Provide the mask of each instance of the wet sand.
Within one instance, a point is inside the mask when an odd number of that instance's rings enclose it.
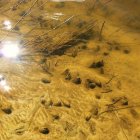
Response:
[[[139,17],[140,11],[138,5],[139,1],[130,0],[106,2],[105,0],[95,3],[91,0],[84,2],[64,2],[66,3],[40,1],[32,7],[35,1],[31,1],[19,4],[16,8],[12,9],[12,5],[16,5],[15,1],[9,0],[9,4],[0,3],[0,7],[1,14],[0,18],[1,28],[0,37],[1,41],[5,41],[18,42],[21,47],[21,56],[16,59],[8,59],[4,57],[0,57],[0,74],[3,75],[11,89],[7,92],[1,86],[0,93],[0,114],[1,118],[0,123],[0,140],[91,140],[140,140],[140,88],[139,84],[140,74],[140,49],[139,32],[140,26]],[[9,29],[3,29],[3,21],[10,20],[13,28],[15,24],[17,28]],[[30,13],[29,15],[25,12],[28,8]],[[3,8],[1,4],[4,4]],[[20,22],[16,25],[19,20]]]

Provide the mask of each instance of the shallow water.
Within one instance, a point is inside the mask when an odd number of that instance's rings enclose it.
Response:
[[[92,0],[53,0],[49,1],[43,0],[1,0],[0,3],[0,113],[1,119],[0,140],[34,140],[38,139],[43,140],[100,140],[119,140],[130,139],[135,140],[139,139],[140,135],[139,118],[140,111],[139,106],[140,95],[139,94],[140,88],[139,83],[140,75],[139,54],[140,50],[139,45],[140,19],[139,0],[122,1]]]

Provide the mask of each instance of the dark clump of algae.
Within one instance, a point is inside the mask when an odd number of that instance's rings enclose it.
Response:
[[[47,139],[54,140],[82,140],[105,139],[109,140],[114,139],[139,139],[139,101],[139,80],[140,76],[139,57],[138,53],[139,51],[139,14],[138,1],[128,1],[86,0],[64,1],[54,0],[50,1],[42,0],[1,0],[0,3],[0,98],[0,113],[1,117],[0,140],[34,140],[39,139],[43,140]]]

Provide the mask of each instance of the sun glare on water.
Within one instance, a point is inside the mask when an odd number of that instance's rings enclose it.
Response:
[[[11,88],[10,87],[7,83],[7,82],[3,75],[0,75],[0,88],[6,92],[9,92]]]
[[[7,41],[2,43],[2,47],[0,51],[1,55],[8,58],[14,58],[18,57],[19,53],[20,53],[19,44],[18,43],[14,43],[10,41]]]
[[[5,20],[3,23],[4,27],[4,29],[10,30],[12,27],[12,25],[10,21],[9,20]]]

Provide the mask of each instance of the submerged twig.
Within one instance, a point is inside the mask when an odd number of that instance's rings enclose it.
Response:
[[[109,84],[116,76],[114,75],[109,79],[110,80],[105,83],[105,84]]]
[[[115,115],[119,122],[120,122],[120,118],[118,112],[119,111],[114,111]],[[126,138],[128,140],[128,138],[121,124],[120,125],[120,126],[122,130],[122,132]]]
[[[102,24],[101,29],[99,35],[99,41],[102,41],[102,34],[105,23],[105,20]]]
[[[140,107],[140,104],[136,105],[134,105],[125,107],[117,108],[113,109],[113,108],[106,110],[98,114],[100,116],[105,113],[111,112],[114,111],[122,110],[131,108]]]

